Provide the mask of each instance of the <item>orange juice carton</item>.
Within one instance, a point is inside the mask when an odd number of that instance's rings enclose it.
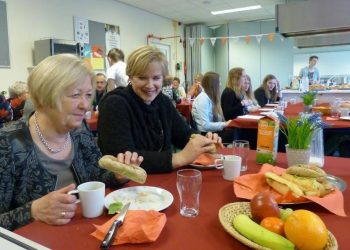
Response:
[[[275,164],[276,160],[277,150],[278,146],[279,126],[279,121],[277,117],[273,115],[271,115],[260,119],[258,123],[257,144],[256,155],[256,159],[257,163],[261,164],[266,163]]]

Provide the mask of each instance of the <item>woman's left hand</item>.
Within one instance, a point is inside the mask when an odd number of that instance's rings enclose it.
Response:
[[[214,143],[220,143],[221,145],[222,141],[222,138],[216,133],[208,132],[206,135],[206,137],[212,141]]]

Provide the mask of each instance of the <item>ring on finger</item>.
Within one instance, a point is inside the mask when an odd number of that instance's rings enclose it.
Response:
[[[60,213],[61,217],[64,218],[66,217],[67,212],[64,211]]]

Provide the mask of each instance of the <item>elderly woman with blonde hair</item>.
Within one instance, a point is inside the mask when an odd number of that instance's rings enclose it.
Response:
[[[39,220],[49,224],[62,225],[71,221],[76,211],[76,197],[67,193],[81,183],[89,181],[103,181],[107,187],[120,187],[126,180],[113,173],[97,167],[101,154],[90,131],[83,129],[84,115],[90,108],[93,91],[94,75],[89,66],[75,56],[66,54],[61,54],[46,58],[33,69],[28,79],[29,92],[36,111],[27,120],[21,119],[10,126],[0,131],[0,154],[2,158],[0,162],[0,200],[0,226],[12,230],[24,225],[34,220]],[[123,162],[139,164],[143,159],[135,153],[128,152],[118,155],[118,159]]]
[[[99,145],[103,154],[115,154],[127,150],[136,152],[144,157],[144,161],[140,166],[150,173],[168,172],[191,163],[202,153],[210,151],[215,143],[221,140],[217,135],[210,132],[205,136],[197,135],[190,139],[192,133],[194,133],[182,118],[172,104],[170,99],[161,92],[163,82],[168,73],[168,63],[163,53],[157,48],[150,46],[144,46],[137,49],[130,54],[128,58],[126,72],[129,77],[130,83],[125,89],[116,89],[110,92],[104,97],[99,106],[98,135],[98,139]],[[173,145],[177,148],[182,150],[174,152]]]

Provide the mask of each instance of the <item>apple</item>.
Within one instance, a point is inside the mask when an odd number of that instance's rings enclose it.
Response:
[[[280,210],[276,201],[272,195],[268,192],[260,192],[254,196],[250,202],[251,213],[254,221],[258,223],[262,220],[267,217],[280,217]]]

